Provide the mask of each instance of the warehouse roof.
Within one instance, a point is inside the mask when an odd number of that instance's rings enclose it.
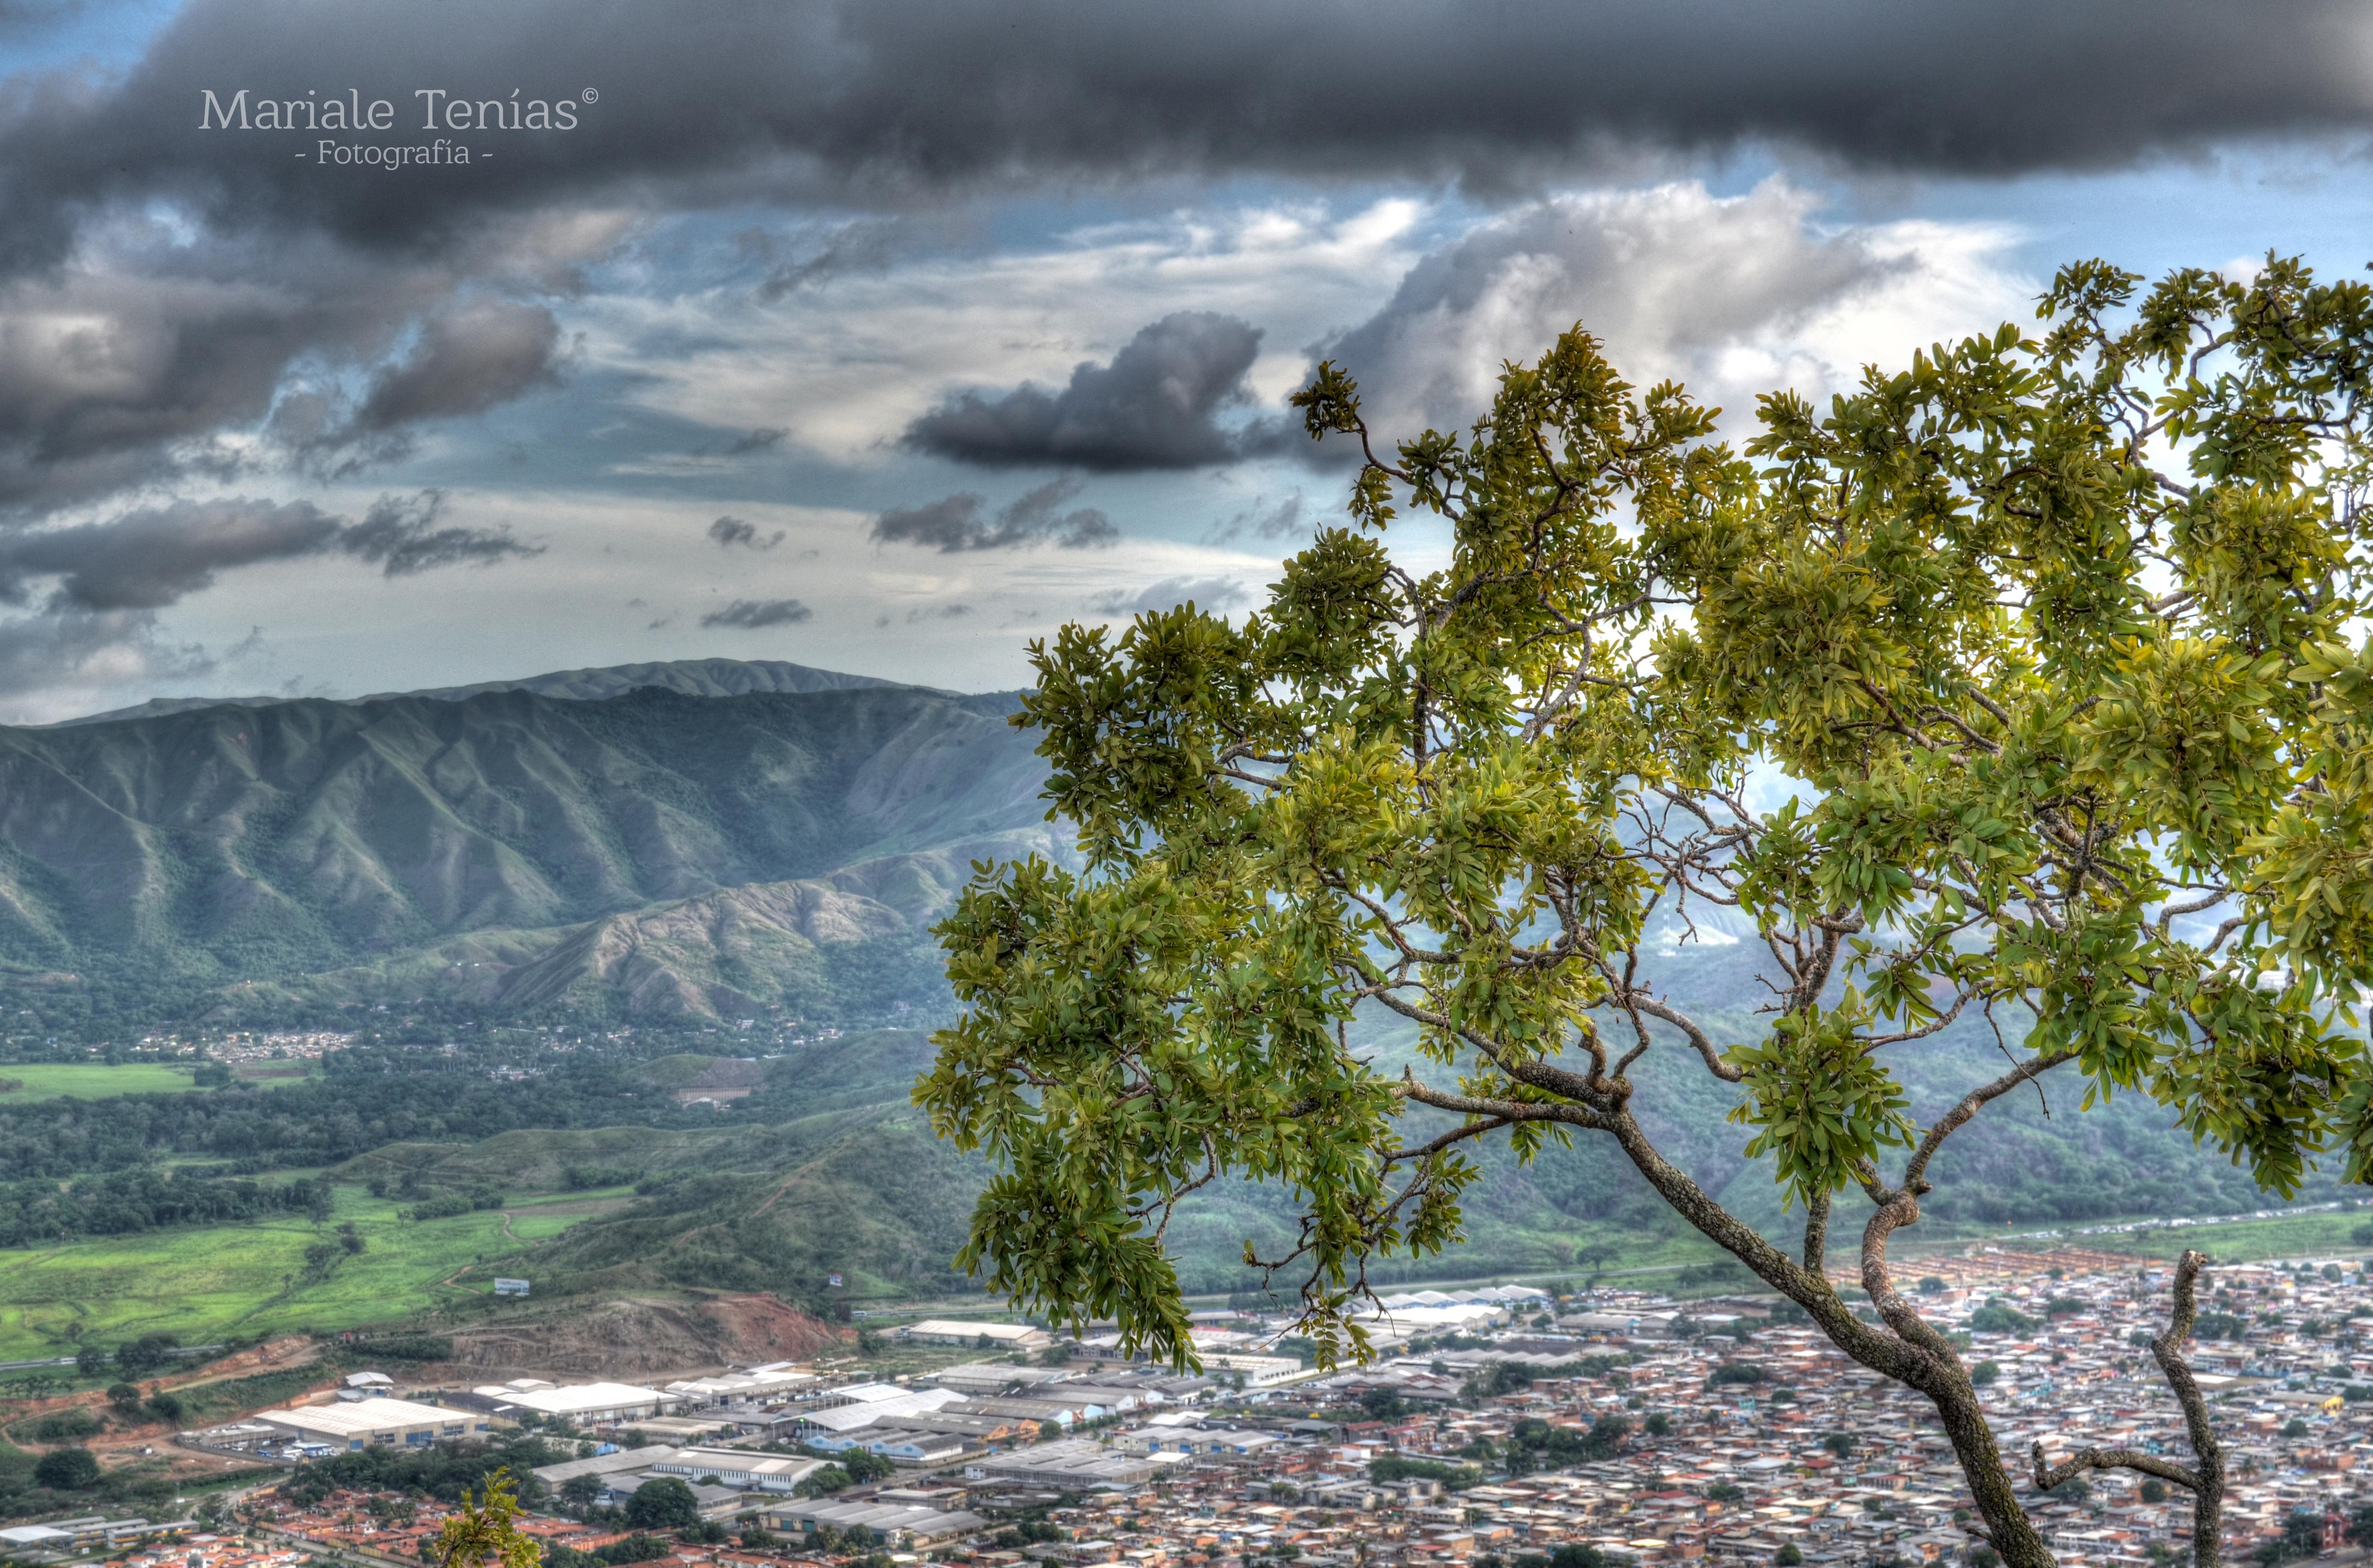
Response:
[[[276,1426],[342,1438],[364,1436],[381,1432],[409,1430],[425,1426],[456,1424],[475,1419],[469,1412],[389,1398],[380,1398],[314,1407],[305,1407],[260,1412],[258,1419]]]
[[[501,1398],[513,1404],[549,1414],[571,1415],[633,1406],[649,1406],[654,1409],[683,1402],[681,1397],[641,1387],[605,1382],[597,1382],[584,1385],[520,1388],[516,1384],[480,1387],[473,1392]]]

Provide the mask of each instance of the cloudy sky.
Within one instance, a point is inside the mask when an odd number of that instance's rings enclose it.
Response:
[[[1282,404],[1322,356],[1348,365],[1388,431],[1471,418],[1502,357],[1530,356],[1577,318],[1603,335],[1635,382],[1676,375],[1736,412],[1782,383],[1818,393],[1936,339],[2021,319],[2057,263],[2098,254],[2133,268],[2245,267],[2271,248],[2349,274],[2373,260],[2373,15],[2358,5],[2028,0],[1949,8],[1862,0],[1185,0],[1168,5],[923,0],[0,0],[0,720],[39,721],[168,695],[272,691],[344,695],[683,656],[777,658],[973,690],[1020,684],[1028,637],[1180,600],[1240,609],[1343,496],[1346,470],[1299,437]]]

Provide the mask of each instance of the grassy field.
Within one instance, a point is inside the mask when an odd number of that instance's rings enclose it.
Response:
[[[626,1196],[623,1190],[520,1198],[505,1208],[422,1223],[402,1220],[402,1201],[375,1199],[359,1188],[339,1188],[336,1212],[325,1224],[294,1217],[246,1224],[85,1240],[45,1248],[0,1253],[0,1361],[66,1353],[81,1342],[116,1343],[148,1331],[168,1330],[194,1344],[228,1336],[301,1329],[330,1330],[393,1319],[486,1290],[484,1270],[451,1287],[444,1283],[463,1270],[555,1235]],[[307,1245],[331,1238],[345,1221],[353,1221],[368,1243],[365,1253],[340,1259],[324,1278],[306,1278],[302,1256]]]
[[[193,1088],[193,1066],[158,1063],[99,1064],[96,1063],[37,1063],[0,1066],[0,1106],[69,1096],[94,1099],[140,1093],[184,1093]],[[240,1067],[233,1074],[240,1082],[262,1088],[285,1087],[304,1082],[314,1073],[309,1062],[273,1062]]]
[[[2368,1217],[2362,1210],[2140,1232],[2123,1235],[2075,1237],[2071,1242],[2100,1250],[2170,1258],[2194,1246],[2215,1260],[2229,1262],[2331,1255],[2355,1256],[2367,1250],[2351,1235],[2367,1225]]]
[[[93,1099],[135,1093],[179,1093],[193,1087],[191,1067],[149,1063],[118,1065],[38,1063],[0,1067],[0,1085],[13,1082],[19,1086],[0,1092],[0,1106],[73,1096]]]

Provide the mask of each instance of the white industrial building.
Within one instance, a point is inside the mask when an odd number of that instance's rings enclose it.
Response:
[[[605,1382],[559,1387],[541,1379],[524,1378],[503,1384],[478,1387],[472,1391],[481,1398],[520,1410],[585,1424],[604,1424],[654,1418],[687,1402],[685,1396],[634,1386]]]
[[[931,1412],[950,1405],[965,1403],[964,1396],[952,1389],[929,1388],[925,1389],[899,1389],[893,1397],[871,1399],[824,1409],[803,1409],[798,1411],[794,1433],[799,1436],[837,1434],[873,1425],[894,1425],[898,1417]]]
[[[801,1457],[770,1455],[748,1449],[686,1447],[647,1466],[650,1471],[696,1481],[714,1476],[718,1484],[742,1491],[791,1494],[802,1480],[825,1467],[827,1461]]]
[[[1207,1352],[1200,1356],[1207,1375],[1226,1379],[1241,1375],[1247,1387],[1264,1387],[1299,1379],[1314,1373],[1298,1359],[1227,1352]]]
[[[818,1380],[814,1373],[797,1368],[793,1363],[780,1362],[707,1377],[673,1382],[666,1386],[667,1393],[681,1395],[696,1404],[747,1404],[779,1400],[801,1395]]]
[[[490,1415],[387,1398],[371,1398],[259,1412],[252,1421],[299,1441],[355,1451],[377,1445],[415,1446],[488,1434],[497,1419]]]
[[[934,1508],[854,1501],[815,1500],[776,1506],[762,1515],[769,1527],[806,1536],[827,1526],[844,1534],[862,1530],[884,1544],[895,1547],[926,1544],[933,1540],[961,1536],[983,1528],[991,1522],[986,1517],[961,1510],[941,1511]]]
[[[898,1336],[908,1340],[964,1345],[975,1345],[986,1340],[991,1347],[1005,1350],[1039,1348],[1051,1343],[1050,1337],[1043,1330],[1027,1325],[957,1320],[922,1320],[897,1330]]]

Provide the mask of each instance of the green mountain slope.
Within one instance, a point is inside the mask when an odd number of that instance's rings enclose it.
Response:
[[[821,975],[820,950],[894,947],[944,901],[972,856],[1051,848],[1037,791],[1044,771],[1027,738],[1003,721],[1011,701],[889,685],[700,696],[645,685],[601,701],[520,692],[207,708],[63,729],[0,729],[0,963],[125,995],[257,981],[333,999],[418,986],[495,1007],[536,1004],[577,987],[705,1010],[712,994],[774,1000]],[[652,986],[652,965],[685,976]]]
[[[619,1211],[590,1220],[533,1254],[532,1270],[556,1290],[688,1286],[767,1290],[814,1305],[836,1271],[858,1297],[924,1293],[954,1284],[946,1270],[988,1167],[936,1143],[906,1104],[907,1088],[932,1053],[922,1033],[881,1030],[753,1065],[697,1057],[669,1058],[649,1070],[670,1083],[723,1082],[737,1069],[764,1082],[738,1108],[744,1124],[733,1131],[653,1133],[629,1163],[664,1183]],[[2275,1205],[2226,1160],[2192,1146],[2145,1097],[2126,1094],[2083,1117],[2034,1095],[2003,1103],[1957,1135],[1931,1170],[1937,1185],[1908,1245],[1981,1238],[2009,1223],[2025,1228],[2153,1215],[2241,1213]],[[1585,1244],[1614,1247],[1616,1268],[1704,1262],[1718,1256],[1667,1210],[1605,1138],[1583,1136],[1524,1166],[1496,1142],[1473,1149],[1484,1177],[1468,1192],[1466,1241],[1437,1258],[1382,1263],[1370,1271],[1376,1284],[1495,1272],[1572,1272]],[[1735,1092],[1705,1073],[1692,1053],[1667,1042],[1635,1068],[1636,1104],[1660,1144],[1730,1207],[1783,1240],[1802,1221],[1782,1211],[1770,1162],[1743,1159],[1740,1129],[1725,1120]],[[1247,1239],[1266,1257],[1292,1246],[1292,1207],[1281,1193],[1241,1183],[1199,1193],[1180,1207],[1168,1238],[1189,1289],[1230,1293],[1257,1285],[1240,1259]],[[405,1154],[435,1184],[550,1182],[566,1163],[622,1164],[632,1140],[602,1131],[508,1135],[461,1149],[410,1146]],[[1990,1032],[1956,1031],[1905,1057],[1918,1117],[1930,1119],[2001,1062]],[[1367,1047],[1386,1071],[1417,1059],[1407,1031],[1377,1024],[1365,1030]],[[1426,1138],[1448,1124],[1426,1112],[1411,1117],[1411,1139]],[[2302,1198],[2312,1203],[2339,1195],[2328,1172]]]

